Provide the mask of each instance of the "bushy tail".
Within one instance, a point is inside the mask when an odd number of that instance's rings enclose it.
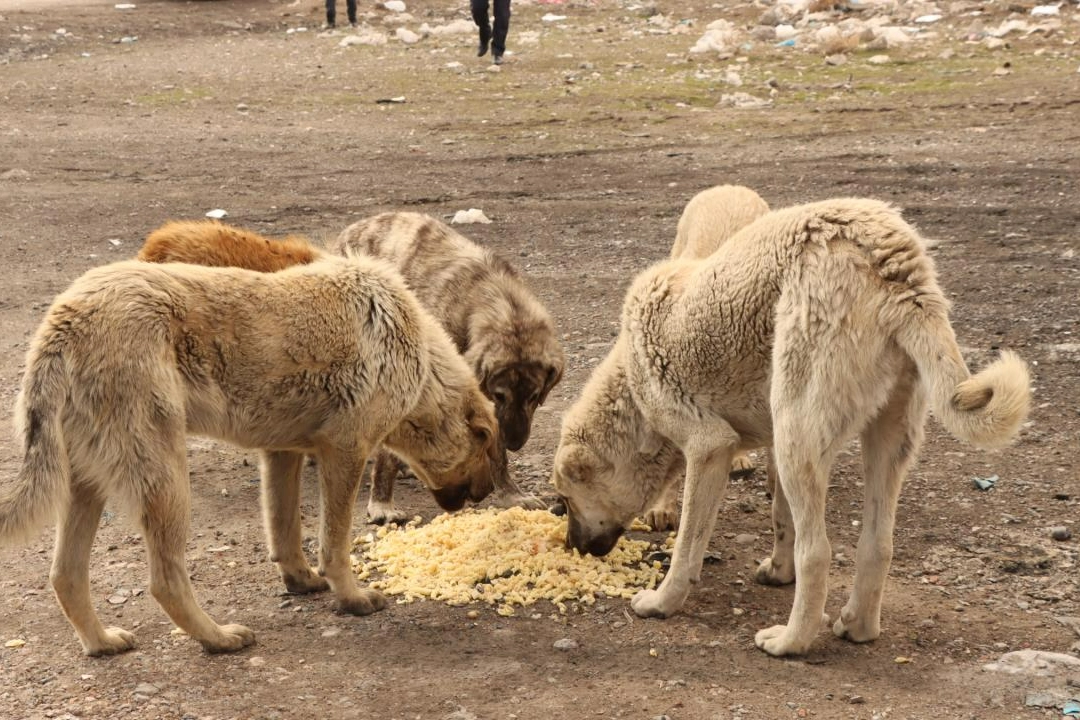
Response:
[[[898,340],[916,362],[919,372],[929,387],[931,409],[952,435],[979,448],[990,449],[1004,446],[1013,441],[1022,423],[1027,419],[1030,408],[1030,378],[1027,364],[1011,351],[1003,351],[997,359],[975,375],[970,374],[963,360],[947,317],[912,313],[911,317],[917,320],[898,334]]]
[[[58,353],[41,351],[35,344],[28,357],[28,365],[17,404],[15,421],[17,436],[23,441],[24,461],[15,481],[0,498],[0,546],[25,541],[47,523],[68,500],[70,469],[63,434],[61,418],[69,383],[64,361]]]

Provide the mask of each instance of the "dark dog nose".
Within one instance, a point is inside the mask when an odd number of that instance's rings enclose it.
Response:
[[[522,448],[528,439],[530,434],[530,428],[527,422],[522,421],[520,422],[509,422],[500,428],[503,444],[507,450],[516,452]]]
[[[569,546],[577,549],[580,553],[593,555],[599,557],[607,555],[616,545],[623,532],[622,528],[617,526],[611,528],[598,535],[588,536],[572,514],[568,514],[568,530],[567,539]]]
[[[468,485],[463,485],[459,486],[453,486],[437,489],[433,489],[432,493],[438,505],[445,510],[449,512],[453,512],[459,510],[465,505],[470,493],[470,489]]]

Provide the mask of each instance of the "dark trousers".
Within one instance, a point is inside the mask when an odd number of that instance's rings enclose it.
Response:
[[[327,23],[334,26],[336,19],[336,0],[325,0]],[[355,24],[357,17],[357,0],[346,0],[347,12],[350,24]]]
[[[494,23],[491,38],[491,46],[493,54],[502,55],[505,51],[505,45],[510,19],[510,0],[493,0],[494,10]],[[490,27],[488,16],[489,0],[471,0],[471,11],[474,22],[482,29]]]

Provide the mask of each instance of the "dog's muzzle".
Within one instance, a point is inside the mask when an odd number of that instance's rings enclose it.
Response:
[[[599,534],[589,534],[567,509],[568,527],[567,542],[568,546],[577,549],[580,553],[593,555],[599,557],[607,555],[615,546],[623,533],[623,529],[617,525]]]

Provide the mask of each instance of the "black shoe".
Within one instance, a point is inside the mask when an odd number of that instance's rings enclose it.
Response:
[[[491,35],[491,31],[490,27],[480,27],[479,34],[479,41],[477,53],[478,58],[484,56],[488,51]]]

